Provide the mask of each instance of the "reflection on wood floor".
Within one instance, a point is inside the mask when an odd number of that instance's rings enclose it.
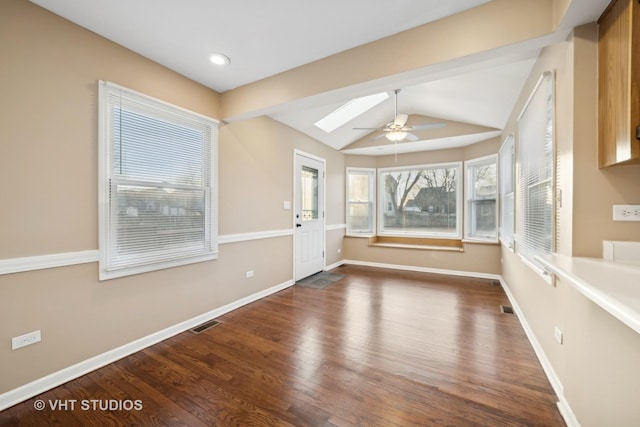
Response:
[[[501,313],[500,304],[509,305],[504,292],[490,280],[465,278],[344,265],[334,271],[346,276],[323,290],[294,286],[218,318],[222,323],[199,334],[185,332],[0,413],[0,425],[75,426],[105,425],[268,426],[406,426],[410,425],[563,426],[552,390],[515,315]],[[123,406],[137,402],[142,407],[107,409],[91,406],[108,404],[112,400]],[[50,402],[76,401],[74,409],[51,409]],[[37,399],[46,402],[45,410],[34,410]]]

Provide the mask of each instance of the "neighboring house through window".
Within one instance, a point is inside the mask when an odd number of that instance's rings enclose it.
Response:
[[[461,238],[461,189],[460,184],[461,162],[442,164],[380,169],[378,181],[378,199],[381,203],[378,221],[378,234],[383,235],[412,236],[442,238]]]

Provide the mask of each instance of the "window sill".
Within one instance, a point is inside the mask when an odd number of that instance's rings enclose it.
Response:
[[[466,238],[462,240],[463,243],[478,244],[480,244],[499,245],[501,243],[497,240],[482,239]]]
[[[640,333],[640,290],[635,285],[640,282],[640,268],[638,264],[618,262],[594,258],[572,257],[554,254],[536,257],[540,263],[554,274],[565,280],[584,296],[638,333]]]
[[[427,238],[405,237],[381,236],[373,236],[369,238],[368,245],[375,247],[385,247],[430,250],[438,250],[449,251],[464,252],[463,241],[459,239],[443,239]]]

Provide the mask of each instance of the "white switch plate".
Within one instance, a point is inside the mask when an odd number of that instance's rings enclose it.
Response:
[[[283,209],[286,210],[290,210],[291,208],[291,202],[289,201],[283,201]]]
[[[12,350],[16,350],[16,349],[30,345],[41,341],[41,332],[42,331],[38,330],[33,332],[16,337],[12,338]]]
[[[246,272],[246,278],[250,278],[254,277],[254,271],[252,270],[250,270]]]
[[[640,205],[613,205],[613,221],[640,221]]]
[[[556,326],[554,330],[554,336],[556,340],[559,344],[563,344],[563,332]]]

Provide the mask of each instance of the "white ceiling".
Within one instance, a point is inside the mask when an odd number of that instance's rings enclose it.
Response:
[[[444,17],[485,3],[490,0],[325,0],[316,2],[296,0],[108,0],[31,0],[32,2],[213,89],[220,93]],[[452,121],[482,126],[477,133],[431,137],[427,131],[415,132],[421,140],[416,142],[379,146],[384,139],[363,148],[357,141],[368,140],[377,133],[367,136],[366,131],[354,131],[352,127],[381,127],[393,119],[393,97],[329,135],[313,126],[316,121],[352,98],[382,91],[362,87],[359,94],[352,88],[325,97],[302,108],[298,105],[272,112],[271,117],[336,149],[355,154],[381,155],[393,152],[409,152],[466,145],[499,135],[539,52],[540,45],[522,51],[522,46],[503,52],[501,57],[470,67],[460,67],[438,76],[418,76],[390,78],[382,89],[391,92],[396,88],[402,88],[399,97],[399,112],[410,114],[409,124],[427,121]],[[565,30],[595,19],[609,0],[572,0],[569,14],[575,17],[564,24]],[[230,57],[232,64],[222,69],[209,63],[209,54],[220,52]]]
[[[532,51],[529,58],[454,75],[420,84],[404,87],[398,95],[398,112],[411,115],[408,123],[412,125],[446,120],[472,124],[487,127],[493,129],[473,134],[451,135],[445,138],[432,139],[430,135],[440,135],[439,129],[412,132],[421,139],[414,142],[403,142],[396,147],[384,138],[374,140],[380,133],[352,129],[356,127],[379,127],[394,119],[394,99],[392,90],[388,99],[361,116],[328,134],[313,125],[317,120],[339,107],[342,103],[328,105],[307,109],[298,109],[272,114],[271,117],[288,125],[336,149],[351,154],[378,155],[459,147],[499,136],[520,93],[523,83],[529,75],[538,51]],[[371,140],[369,146],[353,149],[345,148],[355,141],[363,139]],[[425,119],[416,116],[425,116],[432,119]]]
[[[32,2],[209,87],[220,93],[343,51],[441,18],[484,3],[490,0],[331,0],[314,1],[292,0],[49,0],[31,0]],[[231,65],[225,68],[215,68],[209,61],[210,53],[220,52],[231,58]]]

